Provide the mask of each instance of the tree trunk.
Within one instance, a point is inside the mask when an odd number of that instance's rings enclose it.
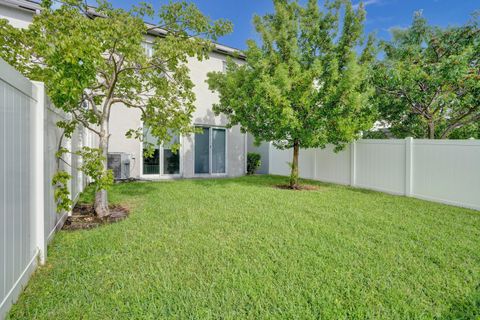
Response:
[[[435,139],[435,123],[433,121],[429,121],[428,124],[428,133],[429,139]]]
[[[108,204],[108,197],[107,190],[103,189],[99,189],[101,190],[96,190],[94,208],[96,215],[100,218],[106,217],[110,214]],[[108,133],[108,124],[107,120],[102,121],[100,133],[99,138],[99,148],[104,158],[102,161],[103,167],[103,171],[106,172],[108,168],[107,167],[108,143],[109,134]]]
[[[95,196],[95,205],[94,203],[95,214],[100,218],[104,218],[108,216],[110,214],[108,206],[108,197],[107,190],[101,189],[102,190],[97,190]]]
[[[299,144],[296,140],[294,143],[293,150],[293,160],[291,165],[291,169],[290,182],[289,184],[290,188],[295,189],[299,188],[298,187],[298,181],[299,171],[298,167],[299,149]]]

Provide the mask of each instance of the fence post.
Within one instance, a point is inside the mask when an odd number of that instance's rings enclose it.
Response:
[[[82,150],[83,147],[85,142],[85,128],[82,126],[80,126],[80,130],[78,136],[79,136],[78,143],[78,147],[77,145],[78,150]],[[83,172],[77,170],[78,181],[77,186],[78,184],[78,192],[82,192],[84,187],[84,179]],[[81,167],[83,163],[83,161],[82,157],[76,157],[77,164],[77,169]]]
[[[34,234],[35,244],[39,251],[39,260],[40,264],[44,264],[46,260],[47,250],[47,241],[45,233],[44,194],[45,196],[44,187],[44,111],[45,91],[44,84],[40,82],[33,82],[35,89],[35,98],[36,102],[32,105],[31,122],[31,154],[32,158],[31,160],[32,168],[31,172],[32,178],[32,190],[31,194],[32,200],[32,217],[34,217]]]
[[[350,184],[351,186],[355,186],[356,184],[356,142],[355,140],[351,142],[350,157],[350,165],[351,169],[350,174]]]
[[[413,161],[413,139],[412,137],[408,137],[406,138],[405,139],[405,153],[406,157],[405,162],[405,175],[406,173],[405,180],[405,195],[408,196],[412,196],[412,189]]]
[[[267,157],[268,160],[267,175],[270,175],[271,173],[271,169],[270,171],[272,159],[271,157],[271,153],[272,143],[270,142],[268,142]]]
[[[71,177],[70,182],[67,186],[69,193],[69,199],[74,202],[74,198],[73,191],[76,189],[73,185],[76,180],[76,179],[73,178],[72,173],[72,169],[73,163],[72,154],[69,152],[64,154],[63,158],[65,162],[64,164],[63,162],[63,169],[59,169],[65,171]],[[73,151],[72,146],[72,138],[64,138],[64,143],[63,147],[64,147],[68,150],[69,150]],[[71,210],[67,213],[70,217],[72,212]]]

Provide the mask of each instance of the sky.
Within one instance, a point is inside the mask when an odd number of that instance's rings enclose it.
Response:
[[[366,6],[367,14],[364,30],[368,33],[374,32],[378,38],[386,40],[390,39],[389,29],[394,28],[404,28],[410,25],[414,11],[422,10],[424,16],[430,24],[444,27],[464,24],[470,19],[473,12],[480,9],[480,0],[363,0]],[[203,13],[213,19],[224,18],[232,21],[234,28],[233,33],[219,39],[219,43],[239,49],[246,49],[246,39],[258,39],[252,24],[253,15],[262,15],[273,11],[272,0],[187,0],[195,3]],[[140,1],[134,0],[111,0],[116,7],[128,8]],[[158,8],[163,4],[168,3],[168,0],[146,0]],[[359,4],[359,0],[352,0],[354,5]]]

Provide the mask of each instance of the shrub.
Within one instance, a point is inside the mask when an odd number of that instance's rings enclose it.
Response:
[[[251,175],[254,174],[261,164],[261,155],[257,153],[248,153],[247,156],[247,174]]]

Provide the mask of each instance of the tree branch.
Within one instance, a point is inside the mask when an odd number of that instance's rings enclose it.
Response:
[[[98,135],[100,135],[100,132],[92,128],[88,122],[86,121],[80,116],[74,111],[76,110],[71,110],[73,117],[74,115],[75,120],[79,121],[84,127],[90,130]]]
[[[462,122],[462,121],[470,115],[472,115],[476,109],[477,108],[470,108],[468,112],[463,114],[456,119],[448,126],[447,127],[441,135],[441,139],[445,139],[454,129],[461,127],[469,123],[472,123],[477,121],[480,120],[480,114],[478,114],[467,120]]]

